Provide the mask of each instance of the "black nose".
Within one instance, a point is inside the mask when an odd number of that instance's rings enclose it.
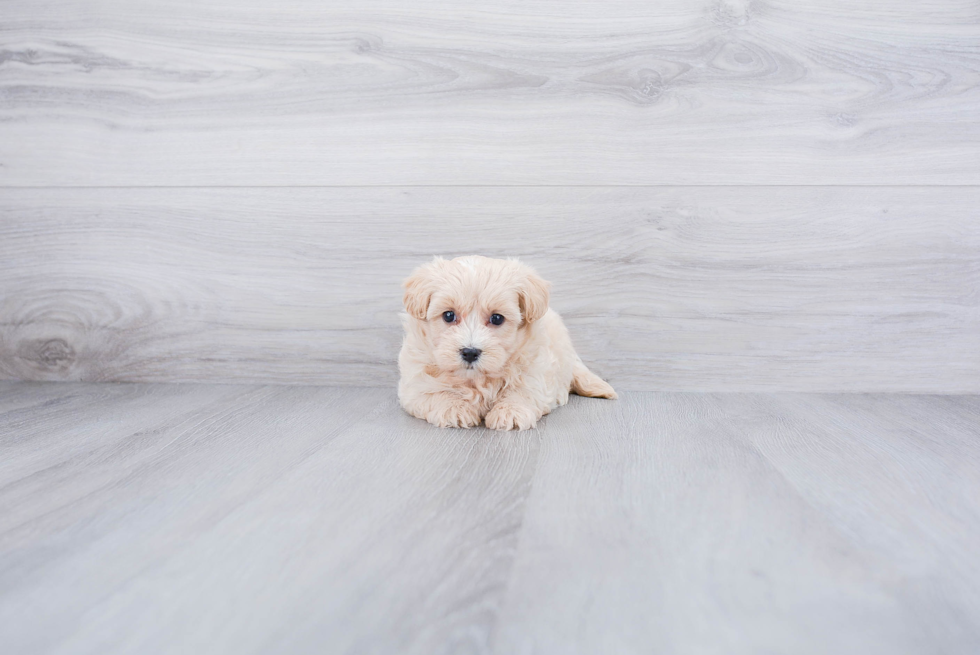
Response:
[[[460,349],[460,354],[463,360],[467,362],[467,363],[471,363],[477,360],[481,354],[482,350],[475,348],[468,347]]]

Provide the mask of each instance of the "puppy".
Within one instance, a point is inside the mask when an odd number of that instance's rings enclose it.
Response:
[[[570,392],[589,397],[617,398],[611,386],[586,368],[575,351],[561,317],[549,307],[549,284],[520,261],[471,256],[447,260],[438,257],[417,269],[404,283],[404,304],[407,314],[402,314],[405,336],[399,359],[399,401],[408,413],[440,427],[473,427],[484,421],[488,428],[505,430],[534,428],[541,417],[567,401]]]

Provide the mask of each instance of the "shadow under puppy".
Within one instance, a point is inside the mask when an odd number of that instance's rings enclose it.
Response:
[[[449,261],[438,257],[417,269],[404,283],[404,303],[407,314],[401,315],[406,334],[399,357],[399,400],[405,411],[440,427],[472,427],[484,420],[488,428],[504,430],[533,428],[541,417],[567,401],[570,392],[589,397],[617,398],[613,388],[587,368],[576,353],[560,316],[549,307],[549,284],[521,262],[466,255]]]

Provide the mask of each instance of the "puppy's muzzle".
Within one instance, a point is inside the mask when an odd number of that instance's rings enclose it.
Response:
[[[468,347],[460,349],[460,356],[467,364],[471,364],[477,360],[481,356],[482,350],[476,348]]]

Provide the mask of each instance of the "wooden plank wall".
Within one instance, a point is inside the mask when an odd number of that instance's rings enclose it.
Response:
[[[428,3],[283,1],[9,0],[0,23],[0,377],[16,379],[261,382],[387,385],[395,381],[401,278],[431,254],[521,256],[554,282],[554,297],[587,363],[623,389],[980,392],[980,13],[975,2],[822,0],[805,2],[671,1]]]

